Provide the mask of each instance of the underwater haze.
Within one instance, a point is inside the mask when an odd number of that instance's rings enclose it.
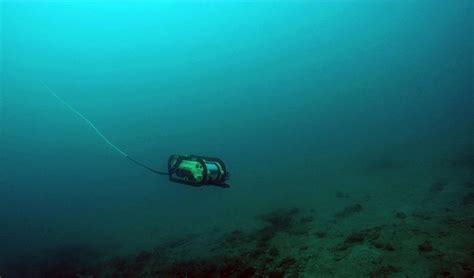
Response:
[[[474,7],[472,0],[444,1],[209,1],[7,1],[0,1],[0,277],[409,277],[472,277],[474,273]],[[229,189],[212,186],[194,187],[173,182],[131,162],[105,140],[140,162],[159,171],[167,171],[168,156],[193,154],[221,158],[230,172]],[[107,139],[102,138],[86,120],[90,121]]]

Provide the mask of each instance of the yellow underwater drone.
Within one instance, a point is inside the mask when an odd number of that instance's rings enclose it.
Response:
[[[223,161],[217,158],[194,155],[171,155],[168,160],[168,172],[158,171],[136,160],[123,151],[106,138],[96,127],[92,122],[87,119],[84,115],[74,108],[61,98],[47,85],[41,81],[41,82],[48,90],[56,98],[70,110],[76,114],[82,119],[108,144],[115,150],[126,158],[138,165],[154,173],[161,175],[167,175],[171,182],[179,183],[197,187],[206,186],[216,186],[224,188],[230,187],[230,185],[226,183],[230,176]]]

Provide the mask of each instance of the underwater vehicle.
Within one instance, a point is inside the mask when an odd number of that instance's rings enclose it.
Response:
[[[230,187],[226,182],[230,175],[225,166],[224,162],[217,158],[206,157],[193,155],[186,156],[174,155],[170,155],[168,162],[168,172],[170,181],[186,184],[194,186],[213,185],[221,187]]]
[[[168,171],[164,172],[158,171],[147,166],[127,155],[126,158],[138,165],[157,174],[164,175],[168,175],[171,182],[179,183],[192,186],[199,187],[208,185],[226,188],[230,187],[230,185],[226,183],[230,176],[223,161],[217,158],[193,155],[171,155],[168,160]]]
[[[46,87],[51,94],[70,110],[76,114],[88,124],[106,143],[123,156],[137,165],[146,169],[156,174],[168,176],[171,182],[188,185],[196,187],[207,186],[215,186],[225,188],[227,188],[231,186],[225,182],[229,179],[230,175],[223,161],[218,158],[194,155],[171,155],[168,160],[168,167],[167,171],[158,171],[136,160],[120,149],[101,133],[96,126],[81,113],[61,98],[46,84],[40,80],[42,84]]]

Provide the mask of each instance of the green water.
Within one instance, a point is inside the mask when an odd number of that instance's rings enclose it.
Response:
[[[233,230],[252,231],[261,227],[258,215],[283,208],[294,207],[317,214],[309,231],[329,226],[327,242],[318,246],[328,253],[354,229],[380,225],[401,225],[391,219],[398,210],[410,215],[422,210],[436,219],[439,210],[451,209],[450,216],[467,225],[474,224],[472,203],[460,204],[470,189],[462,184],[472,182],[474,147],[473,1],[419,1],[174,2],[4,1],[0,3],[1,66],[0,121],[0,277],[15,262],[31,261],[67,246],[85,246],[105,258],[132,254],[190,235],[210,242]],[[213,187],[196,188],[172,183],[131,163],[105,143],[90,126],[50,94],[41,81],[86,117],[113,143],[135,158],[157,169],[166,169],[169,154],[198,154],[218,157],[225,161],[232,175],[229,190]],[[301,267],[299,274],[329,276],[368,273],[343,261],[348,272],[340,272],[336,261],[315,260],[312,264],[322,268]],[[439,249],[457,252],[470,261],[469,252],[447,244],[472,245],[471,229],[459,226],[451,234],[454,240],[441,241]],[[287,246],[314,240],[306,234],[297,239],[280,235],[271,242],[286,254],[298,254]],[[363,205],[363,211],[345,222],[333,221],[333,214],[356,203]],[[430,276],[432,270],[420,262],[399,273]],[[443,223],[413,218],[413,224],[440,230]],[[430,186],[441,179],[449,184],[435,198],[430,192]],[[191,248],[188,253],[213,256],[204,243]],[[38,266],[34,266],[28,275],[38,275]],[[355,260],[357,250],[343,260]],[[349,195],[338,199],[336,192]],[[404,241],[396,236],[394,245]]]

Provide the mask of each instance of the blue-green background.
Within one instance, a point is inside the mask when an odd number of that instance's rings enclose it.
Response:
[[[269,208],[294,205],[332,211],[334,202],[324,197],[337,188],[358,195],[381,189],[388,197],[398,184],[413,184],[422,177],[444,175],[429,169],[433,161],[442,161],[472,148],[474,126],[473,97],[473,4],[467,1],[361,1],[275,2],[68,2],[4,1],[0,3],[1,58],[0,259],[39,254],[43,250],[69,244],[85,244],[117,254],[151,247],[158,242],[190,233],[215,233],[235,227],[249,227],[253,216]],[[131,163],[103,142],[88,125],[51,95],[40,80],[86,116],[113,142],[130,155],[158,169],[165,169],[168,155],[192,153],[219,157],[225,161],[232,174],[231,189],[188,187],[174,184]],[[414,169],[402,175],[369,177],[362,166],[379,158],[407,163]]]

